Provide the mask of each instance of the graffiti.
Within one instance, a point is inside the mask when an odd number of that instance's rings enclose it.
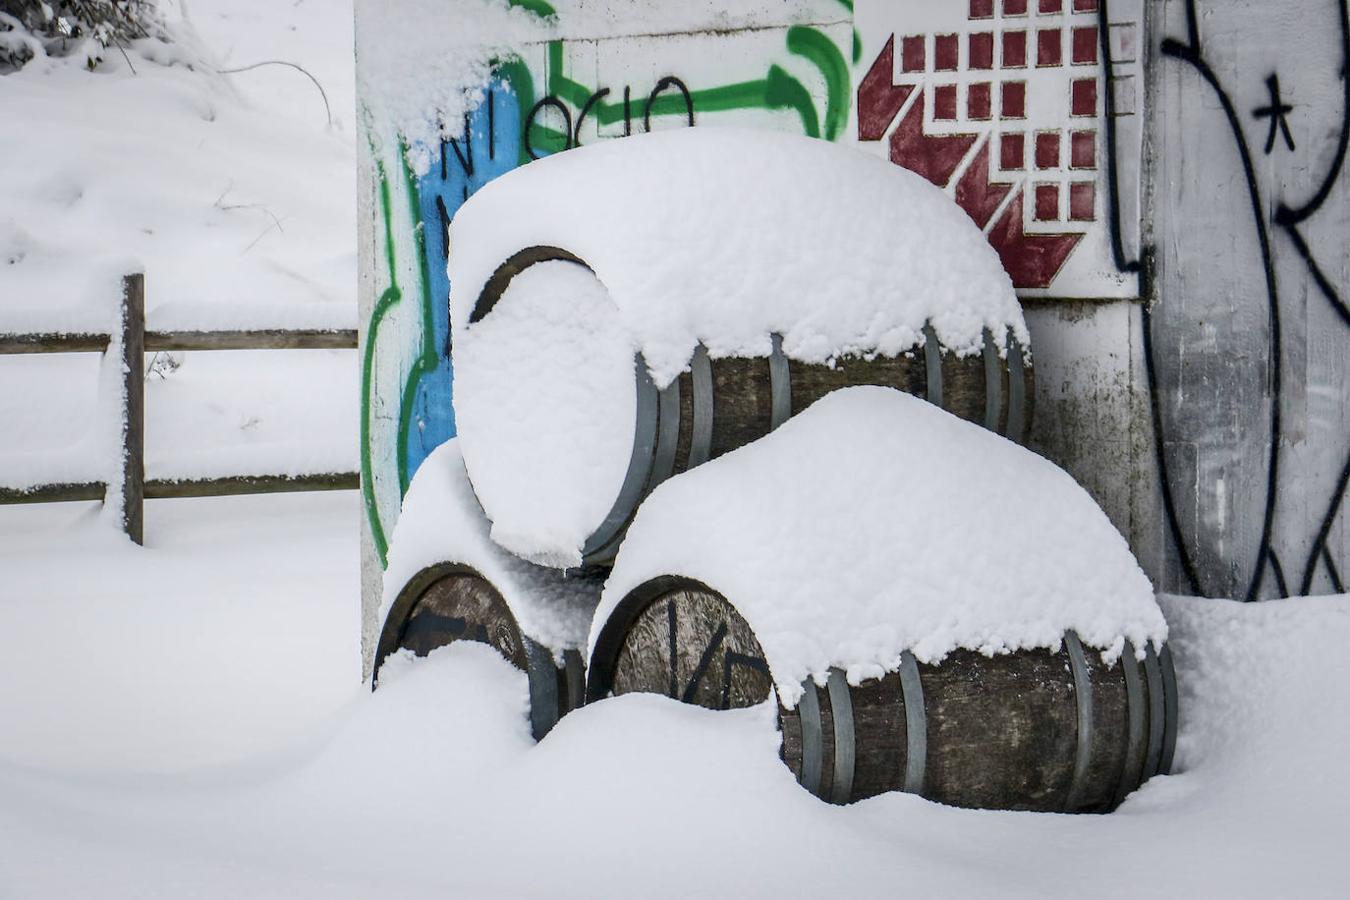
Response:
[[[965,20],[924,33],[891,35],[857,85],[857,134],[859,141],[888,141],[888,158],[951,192],[954,199],[986,233],[1019,289],[1048,289],[1097,218],[1099,84],[1106,30],[1095,3],[1040,2],[1033,17],[1026,4],[971,0]]]
[[[1159,43],[1163,57],[1181,62],[1199,77],[1223,113],[1232,144],[1240,159],[1251,216],[1249,222],[1259,248],[1268,325],[1269,401],[1268,441],[1261,532],[1252,569],[1246,582],[1245,599],[1252,600],[1260,597],[1268,574],[1278,596],[1310,592],[1319,567],[1323,567],[1334,590],[1346,590],[1327,543],[1350,480],[1350,456],[1346,459],[1308,551],[1299,582],[1292,585],[1272,541],[1282,484],[1281,449],[1286,441],[1282,416],[1286,398],[1282,359],[1284,348],[1281,289],[1277,274],[1271,224],[1278,226],[1307,267],[1309,276],[1343,323],[1350,327],[1350,315],[1298,228],[1323,207],[1341,174],[1350,130],[1350,84],[1346,83],[1346,66],[1350,61],[1350,17],[1345,0],[1339,0],[1342,64],[1339,75],[1346,95],[1336,153],[1317,191],[1305,205],[1295,208],[1280,203],[1270,223],[1252,153],[1233,99],[1233,87],[1224,83],[1209,60],[1201,37],[1195,1],[1186,0],[1186,38],[1167,37]],[[1154,320],[1146,306],[1143,315],[1145,359],[1151,397],[1165,515],[1177,557],[1191,590],[1200,593],[1213,592],[1212,579],[1197,566],[1187,546],[1195,544],[1199,536],[1185,529],[1177,512],[1177,486],[1168,470],[1168,432],[1160,412],[1159,377]],[[1252,111],[1253,118],[1270,120],[1264,150],[1270,154],[1280,136],[1290,152],[1296,148],[1287,118],[1294,106],[1282,98],[1277,75],[1272,74],[1264,81],[1271,102]]]
[[[1270,126],[1264,149],[1264,154],[1269,155],[1274,148],[1277,135],[1282,135],[1289,150],[1293,152],[1296,148],[1286,117],[1293,110],[1293,106],[1282,101],[1277,73],[1271,75],[1265,80],[1270,96],[1268,105],[1254,109],[1251,116],[1258,119],[1270,118]]]
[[[525,120],[521,136],[521,140],[531,160],[580,146],[583,124],[593,110],[610,92],[610,88],[602,88],[589,96],[581,106],[574,125],[569,107],[558,96],[550,95],[538,101],[531,109]],[[683,81],[674,76],[665,76],[659,80],[642,105],[643,131],[651,132],[653,115],[665,115],[674,113],[660,102],[663,94],[672,89],[677,92],[683,103],[687,125],[691,127],[695,124],[694,101],[690,91]],[[622,101],[624,136],[632,135],[633,107],[631,96],[631,86],[625,86]],[[542,112],[549,108],[557,110],[562,115],[563,125],[561,131],[543,126],[538,121]],[[543,154],[536,151],[535,138],[541,131],[547,141]]]
[[[419,177],[407,166],[405,146],[396,161],[376,161],[385,289],[373,303],[366,328],[361,385],[361,458],[363,502],[375,552],[381,566],[387,561],[389,519],[421,463],[434,448],[455,435],[452,349],[448,313],[447,226],[460,206],[488,181],[535,159],[581,145],[585,127],[621,128],[624,135],[653,129],[655,119],[670,118],[694,125],[696,108],[700,116],[742,110],[795,112],[803,133],[835,140],[843,134],[851,99],[851,69],[832,39],[814,27],[786,26],[784,47],[789,55],[809,62],[819,74],[824,90],[815,92],[777,63],[769,63],[764,78],[694,88],[675,74],[656,78],[648,92],[626,85],[618,95],[609,87],[590,88],[567,75],[565,41],[548,42],[543,96],[536,99],[535,78],[521,57],[499,60],[479,105],[464,117],[459,133],[442,141],[430,172]],[[403,380],[397,399],[397,422],[391,435],[398,496],[385,499],[376,483],[377,449],[389,439],[374,437],[376,356],[398,355]],[[395,352],[380,343],[396,320],[398,335],[415,332],[415,340]],[[553,15],[553,9],[541,0],[512,0],[540,15]],[[391,179],[386,172],[397,164],[402,179]],[[406,198],[406,215],[394,197],[400,193]],[[400,270],[399,259],[415,258]],[[416,321],[410,330],[405,322],[409,315]]]

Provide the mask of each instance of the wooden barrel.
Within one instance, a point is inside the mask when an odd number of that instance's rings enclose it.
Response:
[[[846,803],[890,791],[907,791],[944,804],[972,808],[1107,813],[1151,775],[1170,772],[1177,730],[1177,689],[1170,651],[1148,649],[1141,663],[1128,643],[1122,660],[1108,667],[1070,631],[1059,651],[1031,650],[989,657],[965,649],[952,652],[937,666],[919,663],[906,651],[899,670],[854,686],[833,669],[822,687],[808,681],[795,709],[779,708],[783,760],[807,789],[829,802]],[[589,700],[637,691],[656,692],[714,709],[738,708],[766,701],[773,687],[767,660],[748,623],[725,598],[707,586],[688,579],[663,576],[634,589],[616,608],[596,640],[587,691]]]
[[[525,636],[500,592],[474,568],[456,563],[443,563],[423,569],[407,583],[390,608],[378,642],[372,686],[378,686],[379,669],[387,656],[406,648],[420,657],[455,641],[466,640],[489,644],[528,676],[531,726],[535,739],[541,739],[564,714],[580,706],[584,699],[584,667],[581,655],[575,648],[562,651],[563,666],[556,665],[554,650]]]
[[[772,352],[768,357],[712,359],[703,345],[696,348],[688,370],[661,390],[651,381],[640,352],[634,365],[637,408],[632,451],[621,488],[604,520],[597,525],[582,549],[583,565],[609,565],[642,499],[664,480],[764,436],[833,390],[860,385],[889,386],[924,398],[953,413],[1022,444],[1029,434],[1033,408],[1034,383],[1030,354],[1014,337],[1011,324],[998,334],[985,330],[982,351],[962,358],[940,344],[931,325],[924,328],[924,344],[895,357],[842,356],[831,366],[793,361],[783,353],[781,335],[771,335]],[[536,246],[523,249],[502,263],[483,287],[469,319],[469,327],[483,320],[508,291],[513,278],[535,264],[566,262],[590,269],[584,260],[561,248]]]

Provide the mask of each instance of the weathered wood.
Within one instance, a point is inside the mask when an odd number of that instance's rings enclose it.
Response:
[[[106,334],[80,333],[0,333],[0,355],[47,353],[105,352],[110,342],[110,336]]]
[[[143,543],[144,465],[144,275],[137,272],[123,277],[123,292],[120,361],[123,381],[123,397],[121,471],[121,521],[124,532],[138,545]]]
[[[726,709],[744,707],[767,699],[771,684],[763,653],[748,625],[725,600],[708,591],[678,590],[647,606],[630,627],[615,664],[612,690],[617,694],[650,689],[650,685],[664,683],[666,695],[709,708]]]
[[[104,500],[106,486],[102,483],[89,482],[39,485],[31,488],[0,488],[0,505]]]
[[[969,650],[956,650],[937,665],[918,664],[926,747],[922,796],[950,805],[981,808],[1108,813],[1142,781],[1163,769],[1158,759],[1146,760],[1147,735],[1165,733],[1165,725],[1148,719],[1158,709],[1175,728],[1175,703],[1151,695],[1143,665],[1130,655],[1108,667],[1095,651],[1084,654],[1092,727],[1086,734],[1087,765],[1070,801],[1079,741],[1079,698],[1066,648],[1056,652],[1033,650],[988,657]],[[758,642],[743,618],[718,592],[688,579],[665,577],[641,586],[621,602],[602,630],[593,656],[589,699],[636,691],[658,692],[717,710],[752,705],[767,700],[772,687]],[[808,681],[803,688],[811,694],[791,711],[780,706],[781,757],[796,776],[819,796],[842,803],[903,789],[909,750],[902,677],[895,672],[853,686],[835,685],[849,703],[840,729],[851,727],[853,765],[850,772],[845,754],[836,766],[835,706],[831,690]],[[757,664],[732,671],[726,665],[729,648],[754,658]],[[1141,692],[1133,709],[1127,699],[1126,676],[1136,677]],[[1170,667],[1159,667],[1162,678],[1170,678]],[[1131,736],[1132,712],[1139,726]]]
[[[513,615],[499,592],[482,576],[461,567],[451,567],[445,571],[435,570],[410,584],[412,602],[397,623],[392,614],[389,623],[397,626],[393,650],[408,649],[420,657],[458,640],[474,641],[490,645],[521,671],[528,669],[528,658],[523,637]],[[383,658],[376,662],[378,671]]]
[[[712,459],[766,436],[773,429],[774,390],[769,357],[705,359],[701,347],[690,367],[672,386],[678,397],[678,416],[655,426],[656,434],[647,436],[653,447],[668,441],[674,445],[674,462],[668,474],[682,473],[699,462]],[[1012,372],[1010,354],[992,348],[962,358],[943,348],[937,368],[941,373],[943,407],[954,414],[1020,441],[1026,431],[1019,423],[1030,421],[1032,388],[1030,363]],[[893,357],[843,356],[831,366],[783,360],[788,375],[784,382],[790,397],[779,398],[782,408],[795,415],[834,390],[861,385],[889,386],[920,397],[929,397],[927,359],[921,350]],[[589,567],[610,564],[621,541],[612,539],[598,552],[588,554],[583,562]],[[698,421],[711,421],[710,440],[704,449],[698,436]],[[648,492],[661,482],[662,477],[649,472],[646,481]],[[706,393],[700,390],[700,368],[709,373]],[[676,428],[673,438],[662,430]],[[636,513],[636,502],[627,519]],[[1008,433],[1011,425],[1018,434]]]
[[[231,476],[195,479],[151,479],[145,483],[145,498],[150,499],[247,495],[271,493],[300,492],[339,490],[356,490],[359,486],[359,474],[354,472],[331,472],[296,475]]]
[[[172,332],[152,331],[145,334],[145,349],[152,351],[289,350],[310,349],[354,349],[358,346],[356,329],[308,329],[290,330],[268,329],[241,331],[178,331]]]
[[[528,675],[531,726],[535,739],[542,739],[563,715],[584,703],[584,666],[576,649],[563,652],[563,665],[557,663],[553,649],[538,644],[523,634],[510,608],[498,589],[473,568],[458,563],[443,563],[423,569],[408,582],[390,607],[377,647],[372,687],[376,687],[381,666],[390,655],[406,648],[421,658],[436,649],[463,640],[485,643],[498,651],[508,662]]]
[[[321,349],[355,349],[357,345],[356,329],[302,329],[294,330],[266,329],[262,330],[167,331],[146,331],[144,337],[144,349],[152,352],[165,351],[208,351],[266,349],[276,350]],[[111,337],[105,333],[0,333],[0,355],[48,353],[106,352]]]

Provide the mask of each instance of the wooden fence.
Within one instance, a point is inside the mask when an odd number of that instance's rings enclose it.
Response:
[[[217,496],[284,492],[357,489],[360,476],[355,472],[332,472],[298,475],[245,475],[195,479],[146,479],[144,473],[144,352],[261,349],[356,349],[356,330],[159,331],[145,331],[143,274],[133,274],[123,278],[120,353],[122,375],[123,433],[120,463],[122,529],[138,544],[142,543],[144,501],[148,499]],[[0,355],[37,353],[108,352],[113,335],[97,333],[0,333]],[[0,488],[0,504],[104,500],[110,486],[103,482],[41,484],[22,489]]]

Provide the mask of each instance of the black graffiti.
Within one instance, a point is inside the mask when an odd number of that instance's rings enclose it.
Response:
[[[724,659],[721,705],[721,709],[729,709],[731,705],[731,693],[734,670],[738,667],[746,668],[761,674],[767,679],[770,675],[770,670],[765,659],[728,650]]]
[[[553,94],[543,97],[532,106],[523,123],[522,145],[531,159],[538,159],[552,151],[538,152],[543,149],[534,147],[533,133],[546,111],[552,110],[561,115],[561,128],[557,129],[564,137],[563,151],[580,146],[583,123],[592,112],[612,91],[606,86],[587,96],[574,121],[570,107],[559,97]],[[695,125],[695,113],[693,96],[685,83],[676,76],[665,76],[659,80],[647,97],[643,112],[643,131],[651,132],[652,107],[662,94],[675,90],[684,101],[687,125]],[[632,112],[631,89],[626,85],[623,94],[623,124],[625,137],[632,134]]]
[[[463,130],[460,138],[443,138],[441,142],[440,165],[442,182],[448,181],[448,160],[452,152],[459,165],[465,180],[463,200],[467,201],[468,193],[468,181],[474,174],[473,133],[468,113],[463,116]],[[486,107],[488,119],[487,135],[488,143],[488,160],[495,160],[495,90],[489,89],[486,101]]]
[[[1254,118],[1270,118],[1270,126],[1263,152],[1268,155],[1272,152],[1278,134],[1282,135],[1289,150],[1292,151],[1296,149],[1286,116],[1293,110],[1293,106],[1282,101],[1277,74],[1272,73],[1266,80],[1266,85],[1270,95],[1270,101],[1268,105],[1254,109],[1252,113]]]
[[[1257,558],[1244,599],[1257,599],[1268,565],[1281,597],[1290,593],[1284,569],[1272,545],[1280,469],[1282,387],[1279,287],[1274,268],[1271,241],[1251,154],[1231,97],[1204,56],[1194,0],[1186,4],[1187,37],[1184,41],[1173,38],[1162,40],[1162,55],[1188,64],[1213,91],[1223,110],[1242,163],[1263,264],[1270,325],[1271,407],[1271,436],[1262,531]],[[1109,199],[1113,220],[1112,248],[1118,268],[1141,273],[1141,288],[1146,300],[1142,313],[1144,353],[1165,516],[1183,573],[1193,592],[1204,593],[1199,574],[1186,547],[1167,468],[1165,435],[1162,421],[1150,305],[1155,298],[1152,271],[1153,249],[1145,248],[1139,260],[1126,260],[1120,235],[1119,205],[1113,154],[1108,156]],[[1350,136],[1350,85],[1345,76],[1350,62],[1350,14],[1346,0],[1339,0],[1343,62],[1341,73],[1345,99],[1337,151],[1322,184],[1309,201],[1296,209],[1280,203],[1273,218],[1308,268],[1311,278],[1342,321],[1350,327],[1350,310],[1326,276],[1297,227],[1325,204],[1343,167]],[[1335,591],[1346,590],[1327,543],[1350,481],[1350,458],[1348,454],[1304,566],[1298,593],[1309,593],[1320,561],[1325,567]],[[1272,118],[1264,150],[1271,153],[1278,130],[1292,151],[1294,143],[1285,117],[1294,107],[1281,99],[1277,75],[1271,74],[1266,83],[1271,96],[1270,106],[1253,110],[1253,116]],[[1100,11],[1104,63],[1110,68],[1109,45],[1104,36],[1108,19],[1107,3],[1103,0]],[[1107,91],[1107,138],[1111,139],[1112,96]]]
[[[472,623],[461,617],[446,616],[424,610],[418,612],[407,621],[400,636],[399,645],[413,650],[418,657],[425,656],[431,651],[461,638],[486,644],[490,643],[486,626],[480,623]]]
[[[695,703],[698,692],[729,634],[728,621],[722,620],[705,646],[687,683],[680,690],[678,631],[678,614],[675,600],[669,600],[666,605],[668,633],[668,696],[686,703]],[[769,675],[767,661],[760,657],[744,654],[732,649],[727,649],[723,657],[720,709],[730,709],[732,683],[734,670],[739,667]]]

